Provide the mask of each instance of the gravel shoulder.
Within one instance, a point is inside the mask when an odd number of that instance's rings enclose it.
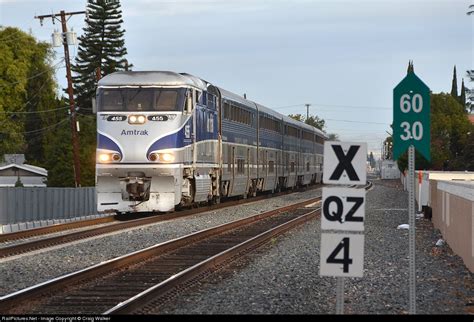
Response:
[[[335,277],[319,277],[320,220],[314,220],[279,237],[250,255],[217,272],[201,283],[198,289],[182,294],[154,312],[158,314],[335,314]],[[271,199],[226,209],[219,210],[177,220],[162,222],[119,233],[96,237],[65,246],[40,251],[0,261],[0,294],[4,295],[15,291],[98,263],[118,256],[209,227],[218,225],[320,195],[321,189]],[[407,195],[396,182],[376,181],[374,188],[367,193],[365,235],[364,278],[345,278],[345,314],[408,314],[408,230],[397,230],[398,225],[408,223],[407,204]],[[467,314],[474,301],[473,274],[468,271],[461,259],[452,252],[448,245],[436,248],[435,243],[441,236],[428,219],[418,219],[417,223],[416,258],[417,282],[417,314]]]
[[[315,220],[282,236],[245,259],[237,262],[216,273],[201,284],[199,289],[184,295],[153,313],[176,314],[334,314],[336,301],[335,287],[336,279],[332,277],[319,277],[320,220]],[[398,225],[408,223],[407,204],[407,193],[395,182],[375,181],[375,187],[367,193],[365,236],[364,278],[345,278],[345,314],[408,314],[409,306],[408,265],[408,230],[397,230]],[[416,228],[417,314],[468,314],[468,303],[472,303],[474,299],[473,274],[468,271],[460,257],[454,254],[448,245],[436,248],[435,243],[441,236],[428,219],[418,219]]]

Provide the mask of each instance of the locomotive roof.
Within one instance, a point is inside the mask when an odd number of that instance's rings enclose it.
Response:
[[[188,74],[181,74],[169,71],[124,71],[120,72],[116,72],[108,75],[99,80],[98,86],[172,86],[181,86],[183,85],[192,86],[204,89],[206,88],[206,84],[200,79]]]
[[[223,98],[231,99],[232,100],[242,104],[250,108],[255,110],[256,108],[255,103],[240,96],[224,89],[220,87],[217,87],[219,90]]]
[[[294,125],[298,127],[306,130],[310,132],[313,132],[323,137],[327,137],[325,133],[318,129],[305,123],[295,120],[272,109],[255,102],[246,99],[238,95],[223,89],[219,87],[220,92],[223,97],[228,98],[241,103],[254,109],[256,105],[258,110],[271,116],[279,120],[282,120],[286,123]]]
[[[115,72],[106,76],[99,80],[98,86],[184,86],[193,86],[205,90],[208,84],[206,81],[192,75],[184,73],[179,73],[168,71],[123,71],[119,72]],[[235,94],[220,87],[217,87],[223,97],[240,103],[254,110],[257,108],[262,111],[278,119],[282,119],[286,122],[316,133],[322,136],[326,137],[325,133],[317,129],[302,122],[295,120],[272,109],[246,99],[239,95]]]

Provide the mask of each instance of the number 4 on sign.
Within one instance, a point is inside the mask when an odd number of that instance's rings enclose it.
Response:
[[[320,275],[323,276],[348,277],[363,277],[364,240],[364,235],[356,234],[339,234],[323,233],[321,237]]]

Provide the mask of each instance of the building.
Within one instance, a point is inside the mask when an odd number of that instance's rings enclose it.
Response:
[[[13,187],[21,182],[21,185],[25,187],[46,187],[46,182],[48,173],[46,169],[39,167],[25,164],[25,158],[23,154],[5,154],[4,156],[5,162],[0,164],[0,187]]]

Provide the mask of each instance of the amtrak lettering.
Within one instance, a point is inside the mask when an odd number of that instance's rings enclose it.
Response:
[[[148,135],[148,130],[122,130],[121,135]]]

